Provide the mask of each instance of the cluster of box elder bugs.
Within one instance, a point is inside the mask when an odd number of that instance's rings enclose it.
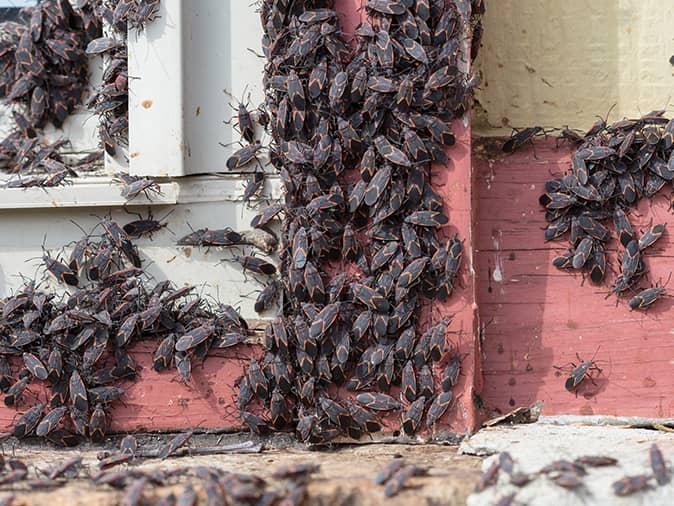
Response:
[[[154,452],[144,452],[133,436],[127,436],[122,440],[119,451],[114,452],[115,461],[106,456],[107,452],[101,452],[97,468],[83,461],[83,457],[78,455],[58,462],[30,466],[20,459],[0,457],[0,485],[13,486],[20,484],[32,491],[54,489],[65,485],[69,479],[86,479],[100,490],[117,490],[120,494],[119,504],[126,506],[139,506],[145,504],[194,506],[201,503],[200,496],[210,505],[243,504],[259,504],[297,506],[303,503],[308,494],[308,486],[314,475],[320,471],[320,465],[313,463],[300,463],[285,465],[274,469],[269,477],[237,472],[231,472],[223,468],[203,465],[178,465],[168,469],[131,467],[111,469],[114,465],[126,462],[136,462],[140,454]],[[172,450],[184,449],[185,435],[179,435],[156,451],[154,457],[164,458],[173,455]],[[15,494],[10,492],[2,496],[2,504],[14,504]]]
[[[618,460],[610,456],[594,455],[587,455],[571,460],[560,459],[546,465],[536,472],[525,473],[517,469],[518,465],[508,452],[501,452],[483,473],[476,487],[476,492],[481,492],[496,484],[501,472],[508,476],[509,483],[520,489],[538,478],[543,476],[556,485],[580,494],[587,491],[583,482],[588,475],[588,469],[602,467],[618,465]],[[612,483],[612,492],[618,496],[628,496],[650,488],[653,480],[659,487],[668,484],[671,480],[671,470],[658,446],[654,443],[649,450],[649,461],[652,472],[643,474],[626,476]],[[499,498],[494,504],[501,506],[508,506],[519,503],[516,501],[517,491]]]
[[[87,43],[101,34],[101,25],[89,2],[83,2],[75,9],[68,0],[46,0],[35,6],[22,9],[19,20],[2,22],[2,37],[0,41],[0,95],[11,108],[12,129],[0,143],[0,165],[4,171],[17,174],[17,178],[8,183],[8,187],[51,187],[63,184],[78,171],[91,170],[99,159],[98,154],[83,157],[66,165],[60,152],[68,143],[62,140],[48,145],[39,139],[38,130],[50,122],[59,127],[83,99],[88,83],[88,59],[85,53]]]
[[[587,272],[593,283],[604,283],[609,266],[608,251],[610,239],[615,235],[623,251],[619,254],[620,270],[610,287],[609,295],[627,296],[629,307],[634,310],[646,309],[666,293],[664,286],[655,285],[649,288],[638,287],[647,270],[643,253],[665,233],[665,224],[655,224],[638,235],[628,218],[629,209],[635,207],[642,198],[652,198],[664,187],[674,182],[674,119],[665,118],[664,111],[654,111],[638,119],[626,119],[609,124],[600,119],[584,136],[567,130],[563,138],[577,145],[572,155],[570,172],[562,177],[548,181],[545,186],[546,193],[540,197],[540,203],[546,208],[545,217],[549,224],[544,232],[546,241],[554,240],[568,233],[570,245],[568,250],[553,260],[553,265],[562,270]],[[607,223],[613,221],[613,234]]]
[[[11,103],[23,106],[26,110],[25,119],[32,128],[39,128],[50,122],[59,127],[82,100],[88,83],[88,60],[85,53],[86,44],[101,34],[101,24],[99,18],[94,14],[92,2],[81,2],[78,8],[74,9],[68,0],[44,0],[35,6],[23,8],[18,22],[9,21],[2,23],[3,35],[0,44],[0,96]]]
[[[128,133],[128,79],[126,45],[127,26],[140,30],[157,16],[160,0],[85,0],[72,7],[70,0],[44,0],[35,6],[22,9],[19,20],[2,23],[2,37],[0,41],[0,97],[14,108],[11,112],[14,128],[0,143],[0,164],[5,171],[19,175],[7,183],[9,188],[53,187],[67,183],[79,173],[98,169],[102,164],[103,152],[95,152],[81,158],[65,160],[60,151],[69,144],[66,140],[46,145],[39,137],[39,130],[50,122],[59,128],[68,116],[83,102],[89,83],[89,56],[106,55],[102,85],[91,93],[85,105],[100,117],[99,137],[106,152],[114,157],[118,143],[126,144]],[[102,24],[110,25],[115,37],[102,37]]]
[[[17,421],[11,434],[20,438],[35,434],[61,445],[73,445],[83,437],[103,440],[109,421],[108,407],[125,393],[117,385],[121,380],[136,378],[136,367],[128,351],[139,339],[158,343],[153,362],[154,370],[161,371],[175,367],[184,381],[189,382],[192,360],[203,360],[212,348],[227,348],[244,342],[248,333],[247,324],[231,306],[208,301],[196,295],[193,287],[174,288],[169,281],[154,282],[143,272],[141,258],[131,238],[155,232],[160,222],[150,219],[135,220],[123,226],[105,217],[93,231],[72,245],[68,259],[45,252],[41,260],[46,274],[70,290],[60,297],[32,282],[10,297],[0,301],[0,389],[4,394],[4,404],[22,409],[28,403],[33,405]],[[35,383],[43,385],[35,390],[30,387]]]
[[[313,475],[320,471],[320,465],[311,463],[289,464],[274,470],[271,476],[272,480],[265,479],[255,474],[250,474],[230,472],[219,467],[199,466],[188,467],[183,466],[167,471],[158,471],[146,472],[139,470],[116,471],[104,473],[96,480],[98,484],[106,484],[119,489],[124,489],[124,498],[121,504],[132,506],[149,503],[156,504],[193,506],[202,502],[193,484],[196,480],[205,495],[206,503],[214,505],[235,504],[281,504],[291,506],[298,506],[303,504],[308,495],[308,487]],[[171,478],[183,481],[187,478],[189,482],[177,491],[161,497],[150,489],[155,485],[166,485],[171,483]]]
[[[160,0],[90,0],[97,17],[100,21],[110,28],[110,33],[90,41],[85,50],[88,55],[105,55],[105,66],[102,76],[102,85],[90,95],[86,105],[99,116],[99,136],[104,149],[111,156],[117,155],[117,145],[128,145],[128,82],[127,33],[130,28],[140,32],[158,16]]]
[[[358,437],[381,429],[381,416],[400,412],[403,432],[413,434],[422,427],[432,428],[451,406],[462,359],[447,339],[448,318],[421,329],[421,307],[428,302],[447,300],[453,292],[462,258],[462,242],[456,237],[439,238],[438,230],[448,223],[441,198],[431,187],[431,164],[448,162],[446,148],[456,143],[449,121],[463,115],[470,105],[473,84],[464,70],[477,49],[477,40],[468,52],[462,47],[467,37],[480,34],[479,19],[483,9],[481,1],[371,0],[363,3],[368,18],[358,26],[351,46],[344,38],[331,0],[265,0],[261,4],[266,97],[263,116],[273,142],[267,148],[250,139],[238,118],[242,137],[250,143],[227,159],[227,167],[235,170],[255,161],[256,152],[268,148],[271,164],[278,170],[285,188],[285,203],[260,212],[252,226],[263,226],[276,216],[283,215],[278,288],[283,291],[283,313],[266,328],[263,359],[252,360],[241,382],[237,403],[243,422],[255,432],[295,429],[301,440],[319,445],[340,436]],[[338,386],[350,391],[351,400],[335,394]]]

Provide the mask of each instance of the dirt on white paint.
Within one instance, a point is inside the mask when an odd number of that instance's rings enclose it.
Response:
[[[674,84],[674,69],[668,60],[674,52],[674,32],[671,27],[674,16],[674,2],[663,0],[577,0],[555,1],[527,0],[485,0],[484,35],[476,67],[483,81],[476,91],[476,99],[479,104],[474,116],[473,130],[478,132],[508,136],[511,128],[534,126],[587,129],[600,115],[605,116],[613,105],[610,119],[639,116],[655,109],[671,108],[671,97]]]

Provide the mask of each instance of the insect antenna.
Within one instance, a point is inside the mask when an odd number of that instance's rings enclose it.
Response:
[[[668,285],[671,280],[672,276],[672,272],[670,271],[669,275],[666,282],[660,287],[664,288]]]
[[[160,224],[170,216],[175,210],[175,207],[159,220]],[[173,236],[176,236],[175,232],[169,227],[168,228],[168,223],[164,223],[166,224],[162,224],[162,227],[169,231]]]
[[[600,116],[597,116],[598,118],[603,120],[604,124],[608,124],[608,119],[610,115],[613,110],[617,105],[617,103],[613,103],[607,112],[606,117],[604,118]]]
[[[259,58],[267,58],[262,54],[260,54],[253,50],[254,49],[248,48],[246,49],[253,54],[255,56]]]
[[[242,148],[246,146],[244,143],[239,140],[235,141],[233,141],[229,143],[225,143],[227,144],[220,142],[217,143],[224,148],[228,148],[233,145],[237,144],[242,147]]]
[[[602,345],[598,345],[598,346],[593,355],[590,361],[590,362],[594,362],[594,358],[595,359],[598,352],[601,346]]]
[[[139,220],[143,220],[142,214],[128,210],[127,205],[123,206],[124,212],[130,215],[138,217]],[[151,216],[151,211],[148,207],[149,216]]]
[[[248,298],[253,295],[261,293],[262,290],[254,290],[246,294],[238,294],[243,298]]]

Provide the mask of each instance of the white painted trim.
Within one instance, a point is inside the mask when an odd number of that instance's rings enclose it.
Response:
[[[232,123],[225,124],[235,113],[229,105],[232,100],[223,90],[246,102],[250,93],[250,108],[263,101],[262,77],[265,59],[256,57],[250,50],[261,52],[262,29],[256,7],[252,2],[240,0],[162,0],[158,17],[142,32],[128,34],[129,67],[129,174],[158,177],[175,177],[224,171],[226,159],[240,146]]]
[[[248,178],[245,174],[226,174],[222,175],[194,176],[175,179],[179,186],[178,203],[220,202],[224,201],[243,202],[243,195],[244,187]],[[281,197],[281,183],[278,175],[266,174],[264,187],[259,196],[253,199],[254,201],[277,200]]]
[[[247,179],[245,175],[237,174],[218,176],[213,175],[203,176],[191,176],[163,182],[158,182],[162,195],[151,195],[151,200],[141,195],[129,201],[120,195],[120,185],[108,176],[88,177],[78,178],[70,185],[52,188],[30,188],[24,189],[4,188],[0,189],[0,209],[26,209],[135,206],[166,205],[229,201],[242,202],[243,188]],[[281,198],[281,185],[278,176],[268,174],[261,195],[253,200],[260,201]]]
[[[127,200],[120,195],[120,185],[113,182],[108,176],[99,178],[91,178],[87,181],[78,181],[72,185],[50,188],[5,188],[0,191],[0,209],[29,209],[52,208],[103,207],[124,206],[177,204],[177,184],[172,182],[159,184],[162,195],[153,195],[150,201],[144,195],[140,195],[132,200]]]

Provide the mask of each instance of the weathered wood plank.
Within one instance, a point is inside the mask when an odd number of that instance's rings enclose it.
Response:
[[[450,338],[458,353],[466,356],[462,363],[462,375],[454,392],[456,400],[456,409],[452,408],[441,420],[441,424],[447,423],[451,431],[460,433],[474,430],[478,423],[477,415],[473,401],[473,394],[479,390],[481,377],[479,359],[480,355],[479,342],[476,338],[478,322],[475,278],[471,275],[475,270],[472,245],[475,237],[473,230],[474,217],[472,211],[473,189],[471,183],[472,178],[470,130],[457,121],[453,127],[457,136],[457,144],[448,151],[451,161],[449,167],[435,168],[432,182],[435,190],[443,197],[451,224],[441,229],[441,235],[448,238],[457,234],[464,242],[464,258],[461,277],[462,281],[446,304],[432,303],[430,310],[433,320],[453,316],[453,320],[449,327],[452,334]],[[435,367],[433,372],[437,383],[442,372],[442,367]]]
[[[536,143],[536,160],[530,146],[509,157],[493,156],[491,161],[483,156],[475,160],[478,206],[477,241],[478,296],[483,332],[484,382],[483,399],[488,407],[502,412],[538,400],[544,400],[543,414],[595,414],[670,417],[674,412],[670,389],[674,376],[674,349],[671,345],[674,324],[673,299],[662,300],[647,313],[630,311],[623,298],[617,306],[615,297],[605,299],[608,287],[594,285],[580,275],[561,272],[551,265],[552,257],[566,249],[566,240],[544,243],[542,229],[545,225],[538,199],[543,182],[551,176],[543,167],[554,167],[558,174],[569,165],[569,148],[555,149],[554,141]],[[564,374],[555,368],[577,360],[576,351],[585,359],[595,356],[603,371],[594,385],[589,382],[575,395],[564,390]],[[671,270],[674,243],[667,233],[645,257],[651,273],[640,285],[667,279]],[[629,216],[635,226],[645,228],[650,221],[671,223],[668,199],[664,196],[643,203]],[[613,271],[620,269],[614,252],[610,253]],[[609,283],[616,274],[609,273]],[[615,251],[616,241],[609,244]]]

